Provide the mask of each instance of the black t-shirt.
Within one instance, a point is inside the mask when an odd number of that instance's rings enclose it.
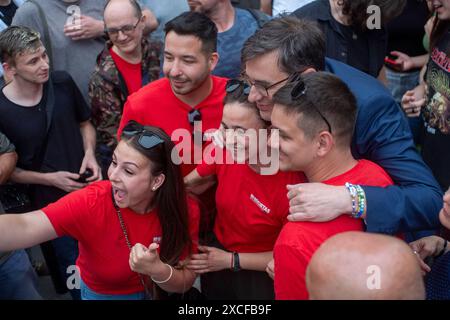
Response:
[[[0,17],[7,26],[10,26],[13,18],[17,9],[17,7],[14,2],[15,1],[11,1],[11,2],[9,5],[5,6],[0,6]]]
[[[423,38],[425,33],[424,26],[428,19],[429,13],[426,1],[412,0],[408,0],[406,5],[402,13],[387,25],[388,35],[388,52],[394,51],[399,51],[407,54],[410,56],[419,56],[427,53],[423,45]]]
[[[84,156],[83,142],[80,130],[80,123],[90,119],[90,109],[84,100],[78,88],[68,73],[62,71],[52,72],[51,77],[54,89],[54,106],[51,125],[47,134],[47,145],[44,155],[40,172],[47,172],[66,171],[78,173]],[[1,92],[0,97],[0,131],[6,135],[16,147],[19,158],[19,168],[22,164],[24,169],[30,169],[33,162],[33,153],[40,149],[46,134],[46,124],[45,99],[36,107],[26,108],[18,106],[10,101]],[[43,206],[49,201],[54,201],[66,193],[61,190],[51,187],[39,186],[36,190],[36,198],[40,201],[38,206]],[[44,96],[47,91],[47,85],[44,85]]]
[[[341,32],[347,40],[347,60],[349,64],[358,69],[366,73],[370,74],[370,67],[369,41],[367,36],[367,32],[356,31],[354,28],[340,24],[336,21],[333,21],[337,28],[339,28]],[[372,75],[375,77],[378,75],[374,74]]]
[[[19,156],[17,166],[18,167],[29,170],[32,166],[34,156],[37,152],[45,136],[46,124],[46,115],[45,110],[42,106],[42,99],[38,105],[30,107],[24,107],[16,104],[6,98],[2,90],[0,93],[0,112],[1,116],[0,123],[0,131],[4,132],[9,139],[16,147],[16,151]]]
[[[317,22],[325,34],[326,40],[326,56],[330,58],[335,59],[347,64],[375,77],[377,77],[384,63],[387,45],[387,33],[385,28],[360,31],[356,27],[344,26],[334,19],[331,13],[331,9],[329,0],[316,0],[296,10],[291,14],[298,18],[311,20]]]
[[[443,38],[439,41],[437,46],[431,50],[426,77],[426,82],[428,86],[427,100],[427,104],[423,111],[423,116],[425,123],[425,127],[422,151],[424,160],[430,167],[443,190],[447,190],[450,185],[450,53],[450,29]]]

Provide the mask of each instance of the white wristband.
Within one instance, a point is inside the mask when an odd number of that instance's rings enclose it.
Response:
[[[164,264],[168,266],[170,270],[170,274],[167,279],[161,281],[155,280],[152,276],[150,277],[152,281],[158,284],[162,284],[168,282],[171,278],[173,274],[173,267],[168,264]]]

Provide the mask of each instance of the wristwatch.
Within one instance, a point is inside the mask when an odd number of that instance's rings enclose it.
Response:
[[[239,258],[239,253],[235,252],[233,252],[233,269],[231,269],[235,272],[237,272],[241,270],[241,268]]]

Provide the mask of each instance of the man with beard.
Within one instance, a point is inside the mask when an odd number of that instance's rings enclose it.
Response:
[[[134,120],[145,125],[151,125],[160,127],[170,136],[176,144],[180,141],[173,134],[175,130],[183,129],[190,134],[194,128],[194,122],[201,122],[201,131],[219,128],[223,109],[222,101],[225,95],[226,79],[210,75],[218,62],[218,55],[216,51],[217,29],[213,22],[205,15],[195,12],[185,12],[167,23],[165,27],[166,31],[163,70],[165,78],[152,82],[133,95],[129,97],[125,105],[118,133],[118,137],[127,121]],[[183,161],[182,166],[183,177],[195,168],[194,161]],[[187,151],[185,147],[182,152],[189,151],[194,155],[194,149],[192,145]],[[187,144],[183,139],[183,146]]]

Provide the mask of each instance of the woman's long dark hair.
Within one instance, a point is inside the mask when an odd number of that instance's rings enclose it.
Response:
[[[435,19],[431,33],[430,38],[430,54],[432,49],[436,47],[439,41],[449,32],[450,28],[450,21],[448,20],[440,20],[436,17]],[[448,55],[450,54],[450,43],[448,43],[446,48],[444,48],[445,53]]]
[[[155,193],[151,205],[156,208],[162,231],[162,236],[160,250],[160,256],[162,261],[171,265],[175,265],[178,261],[183,251],[186,247],[191,248],[192,240],[189,233],[187,197],[180,167],[172,161],[172,150],[175,146],[168,135],[162,130],[156,127],[148,126],[144,126],[145,131],[150,132],[161,138],[164,142],[150,149],[143,148],[138,141],[141,134],[137,134],[130,137],[123,134],[121,138],[129,145],[141,153],[151,161],[152,169],[152,175],[156,176],[162,173],[165,175],[165,180],[161,187]]]

